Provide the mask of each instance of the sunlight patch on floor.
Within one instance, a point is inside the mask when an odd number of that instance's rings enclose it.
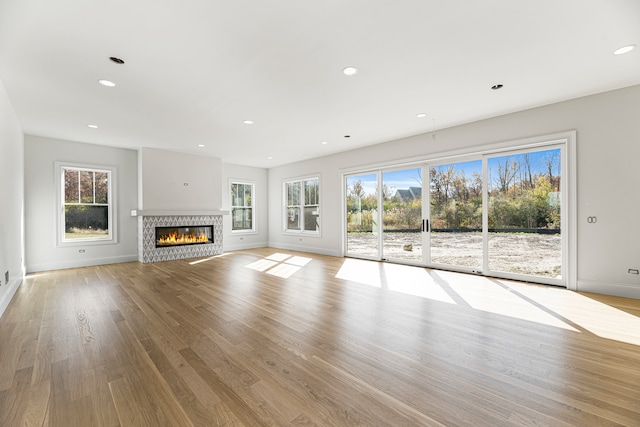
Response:
[[[466,302],[474,309],[534,322],[578,332],[574,327],[548,312],[517,295],[489,278],[467,274],[442,271],[432,273],[438,275]]]
[[[34,273],[29,273],[25,275],[25,279],[29,279],[41,277],[51,274],[52,273],[46,272],[36,272]]]
[[[284,263],[280,263],[266,272],[267,274],[280,277],[285,279],[290,277],[298,271],[299,271],[301,267]]]
[[[278,262],[281,262],[292,256],[288,254],[276,253],[272,254],[272,255],[265,257],[265,259]]]
[[[371,261],[352,259],[345,259],[342,266],[336,275],[336,278],[379,288],[381,288],[381,280],[379,268],[377,263]]]
[[[455,304],[455,302],[442,287],[438,285],[425,269],[396,264],[384,264],[383,270],[385,275],[386,284],[389,290],[392,291],[426,298],[446,303]]]
[[[216,255],[202,259],[201,259],[194,261],[188,263],[191,265],[195,265],[204,262],[231,255],[233,255],[233,252],[226,252],[222,254]]]
[[[298,256],[294,256],[289,259],[287,259],[285,263],[303,267],[304,266],[309,263],[312,259],[310,258]]]
[[[520,293],[546,307],[563,317],[597,336],[640,346],[640,318],[631,314],[578,293],[560,289],[521,285],[508,283],[512,286],[516,286]]]
[[[312,258],[297,256],[293,256],[288,254],[278,253],[274,253],[260,260],[253,262],[245,267],[271,275],[287,279],[293,275],[313,260]]]
[[[263,272],[273,267],[279,263],[276,261],[271,261],[266,259],[262,259],[254,262],[246,266],[248,268],[258,271]]]

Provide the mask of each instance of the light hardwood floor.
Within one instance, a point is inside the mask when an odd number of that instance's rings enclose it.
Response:
[[[149,264],[130,263],[38,273],[27,277],[0,321],[0,426],[261,426],[265,425],[370,426],[563,426],[640,425],[640,301],[576,293],[560,289],[440,271],[270,249],[234,252],[206,260],[188,260]]]

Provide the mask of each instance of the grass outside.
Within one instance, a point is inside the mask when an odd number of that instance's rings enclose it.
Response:
[[[104,238],[108,237],[108,230],[96,229],[88,228],[90,229],[84,229],[72,227],[69,232],[65,232],[65,239],[69,240],[76,239],[100,238]]]

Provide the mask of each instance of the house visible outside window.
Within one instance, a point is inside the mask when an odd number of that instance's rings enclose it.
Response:
[[[94,242],[99,243],[115,243],[113,208],[114,203],[113,190],[114,169],[104,168],[83,167],[57,164],[61,185],[60,191],[61,211],[59,218],[59,242],[63,244],[75,242],[84,243]]]
[[[284,182],[284,193],[286,202],[285,232],[296,232],[314,234],[319,234],[320,230],[320,210],[319,177],[312,177],[291,181]]]
[[[232,232],[255,232],[254,215],[254,183],[238,182],[231,182],[231,205],[232,227]]]

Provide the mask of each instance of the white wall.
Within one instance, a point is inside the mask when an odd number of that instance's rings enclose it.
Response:
[[[577,130],[577,277],[579,290],[640,298],[640,276],[628,274],[628,268],[640,268],[640,228],[638,213],[640,209],[640,175],[638,171],[640,155],[640,86],[627,88],[555,104],[438,131],[434,140],[430,134],[423,134],[370,147],[275,168],[269,170],[269,245],[275,247],[287,248],[332,255],[340,255],[342,242],[341,193],[341,172],[361,166],[407,160],[472,147],[573,130]],[[321,196],[322,234],[320,238],[287,236],[282,233],[282,180],[311,173],[321,173]],[[586,224],[586,216],[597,216],[597,224]]]
[[[137,208],[137,151],[26,135],[25,140],[25,228],[26,270],[30,272],[130,261],[137,261],[137,219],[130,216],[130,211]],[[117,167],[116,191],[117,243],[109,244],[74,246],[61,247],[57,245],[56,222],[56,184],[54,165],[56,161],[112,166]]]
[[[142,148],[139,153],[140,188],[138,208],[146,210],[190,210],[194,211],[213,210],[220,210],[222,202],[222,163],[220,158],[193,155],[148,148]]]
[[[24,151],[23,133],[6,92],[4,85],[0,80],[0,317],[3,314],[11,299],[24,277],[24,233],[23,218],[24,196],[24,163],[23,159]],[[5,279],[5,274],[8,270],[9,274],[9,283]]]
[[[225,215],[223,218],[224,236],[224,250],[227,251],[247,249],[268,246],[268,237],[269,233],[268,226],[268,173],[266,169],[222,163],[222,209],[231,212],[230,187],[230,180],[254,183],[254,220],[256,224],[256,232],[251,234],[243,233],[232,233],[231,228],[231,215]]]

